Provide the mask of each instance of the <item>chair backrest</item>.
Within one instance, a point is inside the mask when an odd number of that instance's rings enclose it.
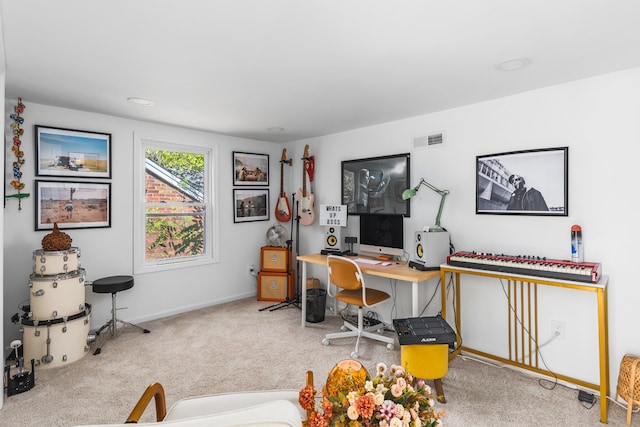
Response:
[[[334,255],[327,256],[328,280],[328,284],[332,283],[343,289],[350,290],[357,290],[364,287],[363,275],[357,263],[348,258]]]

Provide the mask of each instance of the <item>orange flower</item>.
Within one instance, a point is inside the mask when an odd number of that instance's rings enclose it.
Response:
[[[317,412],[313,412],[309,418],[308,423],[309,421],[309,427],[325,427],[328,425],[327,421],[322,415]]]
[[[357,398],[355,405],[357,412],[364,418],[370,418],[373,414],[375,408],[375,404],[374,400],[371,395],[365,395]]]
[[[310,385],[306,385],[299,393],[299,402],[301,406],[304,410],[310,410],[314,408],[314,398],[317,391]]]

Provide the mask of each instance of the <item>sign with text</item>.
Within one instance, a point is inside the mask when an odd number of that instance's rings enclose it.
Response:
[[[347,205],[320,205],[320,216],[319,225],[341,226],[343,227],[347,226]]]

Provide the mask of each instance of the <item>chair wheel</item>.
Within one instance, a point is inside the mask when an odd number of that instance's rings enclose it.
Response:
[[[387,346],[388,350],[393,350],[394,348],[394,344],[388,343]]]
[[[343,330],[343,332],[348,330],[348,328],[344,325],[342,325],[340,329],[342,332]]]
[[[378,334],[382,334],[384,331],[384,329],[378,329],[376,331]]]
[[[328,346],[330,344],[329,339],[328,341],[325,337],[322,341],[322,344],[326,346]]]
[[[351,352],[350,356],[354,359],[358,359],[358,353],[354,351],[352,352]]]

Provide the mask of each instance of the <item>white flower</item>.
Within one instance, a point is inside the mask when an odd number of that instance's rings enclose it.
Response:
[[[383,394],[385,394],[388,390],[389,389],[385,387],[384,384],[380,383],[381,384],[378,384],[376,388],[376,392]]]
[[[395,417],[390,420],[389,425],[391,427],[402,427],[402,421],[398,418]]]
[[[398,385],[399,384],[395,384],[391,386],[391,392],[394,397],[400,397],[403,393],[403,388]]]
[[[404,390],[407,386],[407,383],[405,379],[403,378],[398,378],[396,383],[400,388]]]
[[[384,402],[385,398],[384,399],[384,394],[380,393],[375,393],[374,396],[374,402],[376,406],[378,406],[382,404]]]
[[[352,391],[348,393],[346,397],[350,404],[351,405],[353,405],[355,401],[358,396],[358,392],[354,391]]]
[[[395,406],[395,413],[396,417],[401,419],[404,417],[405,409],[402,405],[399,404]]]
[[[347,416],[352,420],[357,420],[359,416],[355,407],[356,406],[350,405],[347,410]]]
[[[373,391],[374,387],[373,386],[373,382],[369,380],[368,379],[365,383],[364,387],[367,392]]]
[[[377,375],[382,375],[386,372],[387,368],[387,366],[383,363],[378,363],[376,366],[376,371]]]

